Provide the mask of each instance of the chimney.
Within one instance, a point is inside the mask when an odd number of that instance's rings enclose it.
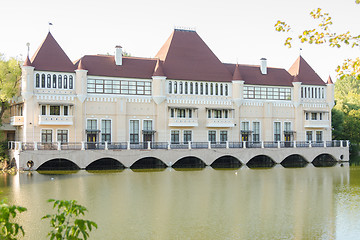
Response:
[[[115,61],[116,65],[121,66],[122,64],[122,47],[118,45],[118,46],[115,47]]]
[[[267,74],[267,59],[265,58],[261,58],[260,61],[260,68],[261,72],[263,75]]]

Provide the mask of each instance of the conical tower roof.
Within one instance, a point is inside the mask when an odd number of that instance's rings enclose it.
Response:
[[[244,80],[242,76],[241,75],[240,71],[239,66],[240,65],[236,64],[233,76],[233,80]]]
[[[35,53],[31,60],[33,66],[36,70],[51,71],[72,72],[76,69],[74,65],[60,46],[54,38],[50,32],[49,32],[45,39]]]
[[[327,84],[333,84],[333,82],[330,76],[330,74],[327,82]]]
[[[291,75],[296,76],[297,76],[298,80],[299,81],[306,85],[325,85],[325,83],[318,75],[310,66],[301,56],[299,56],[294,63],[290,68],[288,71]]]
[[[167,76],[164,73],[162,65],[162,61],[161,63],[160,59],[157,59],[157,61],[153,75],[154,76]]]
[[[23,66],[32,66],[31,62],[28,55],[27,56],[27,57],[23,64]]]

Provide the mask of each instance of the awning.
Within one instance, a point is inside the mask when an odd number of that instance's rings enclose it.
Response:
[[[157,131],[153,130],[142,130],[142,133],[145,134],[153,134]]]
[[[179,106],[181,107],[173,106],[168,106],[169,109],[196,109],[194,110],[198,109],[198,108],[190,106],[189,107]]]
[[[206,110],[235,110],[232,108],[227,108],[223,107],[225,108],[222,107],[220,108],[206,108]]]
[[[100,132],[100,130],[92,129],[86,129],[85,132],[88,133],[92,134],[96,134]]]
[[[71,106],[75,105],[73,103],[65,102],[38,102],[39,105],[44,105],[59,106]]]

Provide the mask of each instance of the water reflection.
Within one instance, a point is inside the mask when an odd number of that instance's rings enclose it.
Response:
[[[51,175],[34,172],[30,176],[26,173],[11,176],[5,175],[0,177],[1,189],[11,202],[27,207],[28,211],[20,219],[25,228],[27,239],[45,239],[49,223],[40,221],[41,217],[51,211],[51,206],[46,203],[47,198],[75,199],[89,208],[87,218],[97,222],[100,228],[92,233],[93,239],[332,239],[345,237],[356,238],[360,233],[357,227],[346,219],[356,219],[355,224],[360,224],[360,189],[360,168],[351,168],[347,165],[324,168],[318,168],[310,164],[303,168],[284,168],[278,165],[270,169],[251,169],[246,166],[234,169],[217,170],[207,167],[196,171],[167,168],[160,171],[152,171],[129,169],[118,171],[80,171],[70,175],[58,174]],[[20,184],[16,184],[16,176]],[[352,204],[355,199],[358,204]]]

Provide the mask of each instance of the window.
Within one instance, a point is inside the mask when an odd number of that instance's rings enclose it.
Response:
[[[208,95],[208,83],[206,83],[205,86],[205,95]]]
[[[87,84],[87,89],[88,93],[98,93],[113,94],[136,95],[151,95],[151,82],[139,81],[114,80],[92,79],[88,79]],[[174,85],[174,93],[176,93],[175,89],[176,83]],[[168,90],[171,91],[171,88]]]
[[[200,93],[202,96],[204,92],[203,89],[203,83],[200,83]]]
[[[97,119],[88,119],[87,122],[87,130],[97,130]]]
[[[179,130],[171,130],[171,144],[179,144],[179,140],[180,134]]]
[[[57,141],[63,143],[67,143],[68,141],[68,130],[57,130]]]
[[[71,76],[69,76],[69,89],[73,89],[73,77]]]
[[[175,82],[174,85],[174,94],[177,94],[177,82]]]
[[[184,130],[183,134],[184,142],[185,143],[191,142],[192,140],[192,131],[190,130]]]
[[[269,87],[259,87],[245,86],[243,92],[244,90],[244,98],[247,99],[261,99],[280,100],[291,100],[291,88],[287,88]]]
[[[46,115],[46,105],[42,105],[41,108],[41,115]]]
[[[67,116],[68,114],[68,108],[70,107],[67,106],[62,107],[64,108],[64,116]]]
[[[198,83],[195,83],[195,94],[198,94]]]
[[[214,110],[214,118],[222,118],[222,111],[220,110]]]
[[[185,118],[185,109],[177,109],[177,117],[180,118]]]
[[[65,74],[64,79],[64,89],[67,89],[68,85],[67,77]]]
[[[274,140],[275,142],[280,141],[281,141],[281,123],[279,122],[274,122]]]
[[[225,88],[225,96],[228,96],[228,85],[226,83]]]
[[[250,130],[249,127],[249,122],[241,122],[241,130],[244,131],[249,131]]]
[[[175,116],[175,109],[170,109],[170,114],[173,119]]]
[[[323,140],[323,136],[322,138],[323,132],[321,131],[316,131],[316,142],[322,142]]]
[[[168,91],[170,95],[172,92],[172,82],[170,80],[169,84],[169,88]]]
[[[179,85],[179,93],[182,94],[183,94],[183,82],[180,82]]]
[[[306,112],[305,115],[305,119],[308,120],[309,120],[309,113]]]
[[[190,86],[190,94],[193,94],[193,83],[191,81]]]
[[[229,110],[224,110],[224,118],[228,118],[228,116]]]
[[[149,131],[153,130],[152,125],[152,120],[144,120],[143,125],[144,123],[143,128],[143,130]]]
[[[208,118],[212,118],[211,114],[211,110],[208,110]]]
[[[51,88],[51,76],[49,73],[47,76],[47,88]]]
[[[101,136],[102,142],[111,142],[111,120],[102,120],[101,123]]]
[[[311,113],[311,120],[317,120],[317,113]]]
[[[314,140],[312,138],[312,131],[306,131],[306,140],[310,142],[310,141]]]
[[[223,95],[223,84],[220,84],[220,95]]]
[[[323,113],[319,113],[319,120],[323,120]]]
[[[213,83],[211,83],[210,86],[210,95],[213,95]]]
[[[291,131],[291,122],[284,122],[284,131],[288,131],[287,132]]]
[[[52,82],[53,80],[53,88],[56,88],[57,82],[56,76],[54,73],[53,77]]]
[[[44,143],[51,143],[52,141],[52,130],[42,130],[41,133],[41,142]]]
[[[192,109],[189,109],[188,112],[188,118],[192,118]]]
[[[46,84],[45,83],[45,74],[42,74],[41,77],[41,87],[44,88],[45,88]]]
[[[185,82],[185,94],[188,94],[188,82]]]
[[[260,140],[260,122],[253,122],[253,141],[255,142],[259,142]]]
[[[223,130],[221,131],[220,132],[220,142],[222,143],[226,143],[228,139],[228,131]]]
[[[36,86],[34,87],[39,88],[40,86],[40,75],[38,74],[36,74]]]
[[[61,89],[62,87],[62,77],[60,74],[58,77],[58,88]]]
[[[214,130],[210,130],[208,133],[208,141],[209,141],[214,144],[216,143],[216,131]]]
[[[130,143],[139,143],[139,120],[130,120]]]
[[[50,106],[50,115],[60,115],[60,106]]]
[[[216,82],[215,87],[215,95],[218,95],[218,84]]]

